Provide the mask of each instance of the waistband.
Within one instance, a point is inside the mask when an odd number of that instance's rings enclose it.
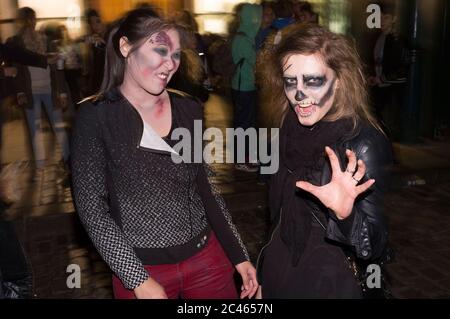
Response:
[[[204,248],[208,240],[211,235],[211,229],[209,225],[195,237],[188,242],[184,244],[170,247],[162,248],[134,248],[135,252],[140,259],[144,265],[150,265],[171,264],[180,262],[192,256]]]

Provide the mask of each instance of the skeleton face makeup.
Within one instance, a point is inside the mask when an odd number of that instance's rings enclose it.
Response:
[[[318,54],[309,55],[295,54],[284,60],[283,76],[284,80],[285,93],[291,105],[295,111],[301,124],[307,126],[312,126],[321,120],[329,111],[333,105],[336,86],[338,81],[336,77],[335,72],[324,63]]]
[[[132,79],[136,84],[151,94],[158,95],[162,93],[171,78],[178,68],[180,63],[180,42],[178,32],[174,30],[169,30],[160,32],[151,36],[146,42],[129,56],[127,60],[127,66],[125,72],[125,76]]]

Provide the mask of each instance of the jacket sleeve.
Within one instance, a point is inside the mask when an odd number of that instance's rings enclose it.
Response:
[[[29,83],[27,76],[27,66],[21,64],[15,63],[13,63],[13,66],[17,68],[17,76],[13,78],[12,82],[14,87],[15,93],[14,91],[15,94],[22,93],[27,94],[28,101],[29,107],[30,107],[32,99],[32,95],[30,91],[29,91],[27,87],[27,83]]]
[[[28,88],[29,81],[29,77],[27,75],[28,70],[27,69],[26,63],[32,65],[29,60],[24,57],[18,59],[16,58],[9,60],[14,62],[12,62],[12,66],[16,67],[18,71],[17,76],[12,79],[14,94],[22,93],[27,95],[27,105],[24,105],[25,108],[31,108],[33,98],[31,92]],[[4,47],[9,49],[11,53],[17,50],[26,50],[23,52],[30,52],[30,54],[34,55],[36,54],[23,48],[23,44],[18,36],[15,36],[8,39]],[[20,53],[18,56],[21,57]]]
[[[234,224],[233,223],[231,215],[226,207],[226,205],[216,186],[209,181],[208,177],[213,175],[212,171],[208,165],[204,164],[199,170],[197,177],[197,183],[200,195],[204,204],[208,219],[218,239],[227,255],[233,264],[236,265],[242,262],[250,260],[247,250]]]
[[[357,257],[366,260],[375,260],[382,256],[385,250],[388,237],[387,226],[383,214],[384,203],[383,199],[389,185],[389,169],[392,163],[392,152],[391,147],[387,139],[380,133],[376,132],[368,135],[352,147],[357,156],[357,158],[363,160],[366,166],[366,173],[361,183],[373,178],[376,182],[369,190],[362,194],[356,199],[351,215],[343,221],[339,221],[331,211],[327,229],[327,238],[351,246],[355,252]]]
[[[142,263],[125,237],[122,231],[111,216],[109,211],[105,148],[101,136],[97,113],[97,106],[90,104],[85,104],[80,109],[77,115],[73,136],[71,160],[73,180],[73,191],[76,208],[83,225],[96,248],[115,274],[119,277],[126,288],[134,289],[148,278],[148,274],[144,268]]]
[[[209,223],[216,235],[221,245],[231,262],[236,265],[242,262],[250,260],[247,250],[232,220],[232,218],[220,193],[216,186],[210,182],[209,177],[215,175],[209,165],[203,163],[199,166],[196,178],[196,182],[198,191],[205,209],[207,218]],[[185,105],[182,109],[187,112],[186,117],[191,121],[203,119],[203,108],[200,103],[191,98],[185,98]],[[202,132],[205,130],[202,126]]]
[[[0,58],[8,61],[36,67],[45,68],[47,67],[47,60],[46,56],[35,53],[24,48],[17,44],[17,42],[12,38],[8,40],[6,44],[1,44],[1,51]]]

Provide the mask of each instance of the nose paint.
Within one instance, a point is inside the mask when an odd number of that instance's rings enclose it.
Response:
[[[315,105],[322,107],[326,104],[329,99],[333,96],[335,85],[336,78],[332,78],[329,82],[324,75],[302,75],[302,81],[300,84],[300,91],[299,89],[297,77],[284,77],[285,87],[286,91],[290,91],[297,90],[294,97],[295,101],[299,102],[309,98],[316,102]],[[292,102],[294,106],[296,104]]]
[[[296,101],[300,101],[304,100],[307,96],[300,90],[297,90],[295,97]]]

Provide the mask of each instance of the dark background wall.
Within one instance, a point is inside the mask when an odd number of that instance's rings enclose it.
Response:
[[[417,49],[416,63],[414,67],[414,78],[409,84],[412,90],[405,90],[406,102],[402,109],[402,115],[410,112],[412,117],[403,123],[402,130],[408,130],[404,140],[408,142],[415,142],[419,136],[429,138],[436,137],[444,126],[449,126],[450,118],[450,51],[449,47],[450,21],[449,13],[450,1],[446,0],[387,0],[382,2],[395,6],[396,10],[397,24],[399,35],[406,40],[408,47]],[[364,61],[368,61],[372,56],[371,45],[375,40],[377,30],[369,29],[365,23],[369,14],[365,10],[370,3],[376,3],[376,1],[358,0],[349,0],[350,35],[354,37]],[[414,38],[414,25],[416,25],[417,36]],[[417,10],[414,9],[417,3]]]

